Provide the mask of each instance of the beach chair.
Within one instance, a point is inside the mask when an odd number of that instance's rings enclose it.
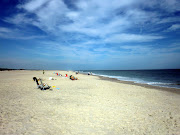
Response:
[[[37,85],[38,88],[42,90],[50,89],[52,87],[50,86],[45,83],[43,83],[41,78],[37,79],[36,77],[33,77],[33,80],[36,81]],[[40,81],[40,85],[38,81],[38,79]]]

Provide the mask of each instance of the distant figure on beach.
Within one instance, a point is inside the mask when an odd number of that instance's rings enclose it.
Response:
[[[67,73],[65,76],[66,77],[68,77]]]
[[[45,74],[45,71],[43,69],[43,74]]]
[[[90,75],[90,72],[88,72],[88,75]]]

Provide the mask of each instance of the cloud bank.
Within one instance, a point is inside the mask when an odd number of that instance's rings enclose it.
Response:
[[[54,56],[56,56],[59,61],[63,60],[67,62],[75,63],[79,60],[82,60],[82,63],[86,64],[86,62],[91,63],[96,63],[96,61],[103,61],[109,63],[116,61],[115,63],[122,60],[123,58],[127,60],[133,58],[133,56],[137,58],[142,57],[145,53],[152,56],[152,54],[160,56],[159,53],[161,53],[161,60],[166,60],[162,57],[171,54],[171,56],[176,55],[180,56],[178,47],[174,47],[177,49],[173,49],[172,44],[179,44],[179,41],[175,35],[170,33],[174,32],[178,33],[180,26],[180,21],[179,17],[180,9],[180,2],[177,0],[153,0],[149,1],[143,0],[90,0],[86,1],[82,0],[27,0],[16,5],[16,8],[19,12],[3,18],[3,21],[11,25],[11,28],[4,27],[0,27],[0,37],[6,39],[29,40],[36,45],[31,49],[26,49],[26,51],[37,54],[36,50],[33,48],[43,48],[46,52],[39,54],[43,56],[49,54],[55,53]],[[109,58],[115,58],[113,60]]]

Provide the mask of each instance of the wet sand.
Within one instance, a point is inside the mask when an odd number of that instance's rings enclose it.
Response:
[[[0,134],[7,135],[11,134],[16,135],[32,135],[36,134],[41,135],[87,135],[91,134],[106,135],[118,135],[122,134],[129,135],[133,134],[136,135],[176,135],[180,134],[180,91],[176,89],[155,87],[151,86],[133,84],[129,82],[124,82],[101,77],[84,75],[80,74],[76,75],[74,72],[60,71],[45,71],[44,76],[41,71],[0,71]],[[50,90],[42,91],[36,88],[36,83],[32,80],[33,76],[43,78],[43,82],[47,83],[51,86],[55,86],[57,87]],[[52,72],[58,72],[64,75],[67,73],[69,75],[73,75],[80,79],[73,81],[68,78],[57,76]],[[57,80],[48,80],[49,76],[54,78]],[[59,90],[55,88],[60,88]]]
[[[126,84],[134,85],[143,87],[153,89],[164,91],[167,91],[173,93],[180,94],[180,89],[176,88],[164,87],[156,86],[145,84],[135,83],[131,81],[124,81],[113,78],[104,77],[100,76],[97,76],[102,80],[110,81],[114,82]]]

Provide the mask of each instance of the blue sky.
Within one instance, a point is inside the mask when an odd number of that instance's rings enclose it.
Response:
[[[90,69],[108,69],[112,70],[129,69],[157,69],[180,68],[180,2],[177,0],[153,0],[149,1],[145,0],[0,0],[0,67],[13,68],[44,69],[60,69],[67,70]]]

